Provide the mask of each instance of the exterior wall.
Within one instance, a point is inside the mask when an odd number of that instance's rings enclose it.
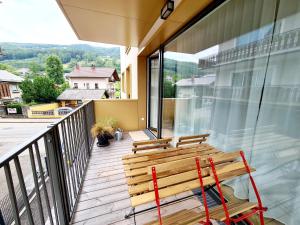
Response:
[[[58,109],[59,105],[58,103],[52,103],[48,104],[43,104],[32,106],[30,106],[27,110],[28,119],[29,118],[59,118],[64,116],[62,114],[62,116],[58,114],[57,107]]]
[[[9,86],[11,98],[17,101],[20,101],[21,99],[21,91],[19,87],[19,84],[17,83],[9,83]]]
[[[108,78],[74,78],[70,77],[69,79],[69,83],[71,88],[74,88],[74,83],[78,83],[78,89],[87,89],[86,84],[87,83],[89,83],[89,89],[95,89],[95,84],[98,83],[98,88],[101,89],[108,89],[112,86],[111,85]]]
[[[121,47],[120,49],[121,61],[120,59],[121,65],[121,98],[124,99],[128,98],[128,94],[126,93],[126,89],[125,87],[125,91],[123,87],[130,86],[130,98],[133,99],[137,99],[138,97],[138,72],[137,74],[138,68],[138,48],[132,47],[131,47],[129,52],[126,53],[126,47]],[[128,73],[128,67],[130,70],[130,75],[131,73],[130,80],[130,84],[128,84],[128,76],[125,74]],[[126,76],[127,77],[127,81],[126,78]]]
[[[103,119],[108,118],[110,117],[116,119],[119,127],[124,130],[127,131],[139,130],[139,119],[138,104],[138,100],[128,100],[123,99],[119,100],[96,100],[94,101],[96,122],[102,121],[100,120]]]

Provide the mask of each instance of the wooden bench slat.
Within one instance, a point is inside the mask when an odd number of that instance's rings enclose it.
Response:
[[[207,137],[211,134],[201,134],[203,135],[198,135],[184,136],[179,137],[178,141],[179,139],[179,141],[191,139],[200,138]]]
[[[163,151],[159,150],[157,151],[155,150],[150,152],[142,153],[131,154],[128,156],[134,156],[136,157],[124,158],[123,159],[123,164],[132,164],[137,162],[141,162],[151,160],[156,158],[167,157],[171,154],[175,154],[179,152],[185,153],[197,151],[203,149],[210,148],[214,148],[214,147],[207,145],[202,144],[204,145],[191,146],[187,147],[171,148],[166,149]]]
[[[163,139],[157,139],[149,140],[141,141],[137,141],[133,142],[133,146],[143,145],[152,144],[162,143],[171,142],[172,140],[172,138],[165,138]]]
[[[200,139],[187,140],[185,141],[177,142],[176,147],[179,147],[180,145],[184,145],[196,143],[202,144],[201,143],[206,141],[208,139],[204,138],[200,138]]]
[[[124,165],[124,168],[127,170],[131,170],[143,167],[148,167],[146,166],[152,165],[169,162],[172,161],[187,158],[199,155],[199,153],[204,155],[205,154],[211,154],[218,153],[221,151],[212,148],[208,148],[206,149],[195,149],[194,151],[186,152],[188,153],[182,152],[175,152],[167,157],[162,157],[164,156],[158,157],[157,158],[159,159],[153,159],[149,158],[149,160],[143,162],[126,165]]]
[[[169,187],[163,188],[159,190],[159,194],[161,199],[187,191],[189,191],[200,187],[199,181],[200,180],[196,179],[194,180],[175,185]],[[131,197],[131,203],[133,207],[150,202],[154,201],[155,200],[155,196],[154,191],[150,191],[150,192],[135,196]],[[245,169],[240,169],[242,170],[237,170],[229,172],[230,173],[225,173],[219,176],[219,180],[221,181],[233,178],[247,173]],[[215,181],[213,177],[209,176],[203,178],[203,182],[204,186],[211,185],[215,183]]]
[[[189,171],[181,173],[177,173],[169,174],[164,177],[157,179],[157,183],[159,188],[162,188],[174,185],[192,180],[197,179],[198,179],[198,175],[196,170],[194,169]],[[217,165],[216,166],[217,173],[220,175],[225,174],[229,172],[237,170],[244,169],[244,167],[243,162],[236,162],[232,163],[225,163]],[[147,182],[139,184],[134,186],[130,186],[128,189],[130,195],[138,194],[154,190],[153,187],[153,183],[151,178],[149,179],[151,179],[147,184]],[[206,168],[202,168],[202,176],[205,177],[211,175],[209,167],[204,167]]]
[[[186,167],[191,165],[195,165],[195,158],[193,157],[194,158],[190,158],[174,161],[160,164],[155,166],[156,168],[156,172],[157,174],[169,171],[170,170],[172,170]],[[212,156],[213,159],[215,163],[227,162],[228,161],[233,161],[237,158],[240,157],[240,152],[238,151],[230,153],[222,153]],[[199,155],[200,158],[200,164],[203,165],[209,165],[209,164],[206,159],[210,157],[200,157],[202,155]],[[152,174],[152,167],[148,167],[148,174]]]
[[[198,156],[198,157],[207,158],[211,157],[211,155],[218,154],[225,154],[216,150],[212,150],[207,152],[198,152],[191,154],[178,156],[176,157],[172,157],[174,159],[175,160],[170,162],[170,159],[171,157],[167,159],[169,159],[169,162],[162,162],[164,161],[163,159],[161,164],[156,164],[158,165],[156,166],[161,165],[168,163],[177,162],[181,160],[189,159],[193,159]],[[152,174],[150,165],[147,167],[143,167],[131,170],[125,170],[125,176],[127,177],[131,177],[146,174],[150,175]],[[149,166],[150,168],[150,174],[149,171]],[[153,165],[155,165],[154,163]],[[169,169],[170,171],[170,168]]]
[[[160,153],[162,153],[162,151],[160,150],[154,150],[150,152],[139,152],[135,154],[128,154],[124,156],[122,156],[123,161],[129,160],[133,160],[132,159],[146,156],[153,155]],[[205,143],[202,144],[201,144],[190,146],[172,147],[171,147],[163,151],[164,152],[176,151],[181,150],[192,149],[190,148],[204,147],[211,146]]]
[[[166,148],[170,146],[170,144],[156,144],[154,145],[146,146],[133,148],[132,151],[139,151],[146,150],[155,149]]]

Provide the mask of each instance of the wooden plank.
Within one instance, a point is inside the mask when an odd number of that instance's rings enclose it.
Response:
[[[198,179],[198,174],[196,169],[185,172],[176,174],[176,172],[169,174],[164,177],[157,179],[157,183],[159,188],[162,188],[174,185],[192,180]],[[236,162],[232,163],[226,163],[215,166],[217,171],[218,175],[245,168],[243,162]],[[153,184],[151,176],[149,182],[145,182],[134,186],[130,186],[128,189],[130,195],[138,194],[148,192],[153,190]],[[210,169],[211,168],[207,167],[202,169],[202,176],[205,177],[210,175]]]
[[[167,154],[170,156],[166,157],[161,156],[157,157],[153,157],[153,158],[157,158],[159,159],[154,159],[153,160],[151,156],[148,161],[126,165],[124,165],[125,170],[131,170],[143,167],[148,167],[146,166],[152,165],[169,162],[172,161],[187,158],[199,155],[199,154],[204,155],[220,153],[220,151],[215,149],[211,149],[213,148],[209,149],[203,149],[195,150],[190,153],[179,152],[175,152],[171,154]]]
[[[163,188],[159,190],[159,194],[161,199],[187,191],[195,189],[200,187],[199,181],[200,180],[196,179],[194,180],[175,185],[169,187]],[[131,203],[133,207],[147,203],[155,200],[155,196],[154,191],[150,191],[150,192],[135,196],[131,197]],[[219,180],[221,181],[233,178],[247,173],[245,169],[241,169],[243,170],[237,170],[222,174],[222,176],[219,176]],[[210,176],[203,178],[203,182],[204,186],[211,185],[215,183],[214,178]]]
[[[177,147],[169,148],[168,149],[161,151],[163,150],[156,150],[149,152],[145,152],[133,154],[124,155],[122,158],[124,160],[136,158],[145,156],[154,155],[158,153],[173,151],[184,150],[192,148],[200,147],[204,147],[208,146],[213,147],[205,143],[202,144],[200,144],[193,146],[184,146],[176,148]]]
[[[155,166],[157,174],[166,172],[172,170],[178,169],[190,166],[191,165],[195,165],[195,158],[193,157],[194,158],[190,158],[169,162],[160,164]],[[215,155],[211,157],[215,163],[219,163],[224,162],[233,161],[240,157],[240,153],[241,152],[237,151],[236,152],[228,153],[220,153]],[[206,159],[210,158],[210,156],[202,156],[200,159],[200,164],[204,166],[209,164],[208,160]],[[152,174],[152,167],[148,166],[147,172],[149,175]]]
[[[179,137],[178,141],[179,140],[180,141],[190,139],[201,138],[205,137],[203,138],[210,136],[210,134],[204,134],[200,135],[196,135],[188,136],[183,136]]]
[[[207,152],[197,152],[194,154],[182,155],[174,157],[172,157],[161,160],[161,164],[156,164],[156,166],[168,164],[174,162],[173,164],[177,165],[177,167],[184,167],[189,168],[190,162],[193,160],[195,160],[195,157],[200,157],[201,155],[201,158],[206,159],[210,157],[212,157],[212,155],[221,155],[225,154],[218,151],[212,150]],[[151,175],[152,173],[152,166],[144,167],[139,168],[131,170],[126,170],[125,172],[125,176],[127,177],[131,177],[146,174]],[[189,164],[186,163],[185,166],[178,166],[177,163],[178,161],[182,161],[184,160],[188,160]],[[159,167],[158,173],[161,173],[166,172],[172,170],[171,168],[165,169],[165,171],[161,171],[161,168]]]
[[[207,149],[215,149],[215,148],[211,146],[201,145],[197,145],[199,146],[195,146],[187,148],[176,148],[168,149],[161,151],[155,152],[155,154],[148,154],[142,155],[138,157],[126,159],[123,159],[123,163],[124,165],[129,164],[135,164],[135,163],[147,161],[167,157],[178,154],[185,154],[198,151],[203,151]],[[138,155],[140,153],[138,153],[134,155]]]
[[[252,208],[257,207],[257,203],[243,202],[245,203],[242,203],[236,204],[228,208],[228,210],[230,217],[232,217],[244,212],[245,212],[252,209]],[[219,221],[224,221],[226,220],[226,216],[225,216],[224,212],[220,212],[216,213],[211,213],[211,218],[216,220]]]
[[[158,139],[150,140],[140,141],[136,141],[131,144],[134,146],[145,145],[150,144],[165,143],[167,143],[173,140],[171,139],[173,138],[166,138],[162,139]]]
[[[155,149],[166,148],[170,146],[170,144],[158,144],[156,145],[152,145],[148,146],[138,147],[132,149],[133,152],[145,150]]]
[[[206,141],[208,139],[204,138],[199,138],[201,139],[196,139],[190,140],[179,142],[176,144],[176,147],[179,147],[180,145],[184,145],[196,143],[202,144],[201,143]]]

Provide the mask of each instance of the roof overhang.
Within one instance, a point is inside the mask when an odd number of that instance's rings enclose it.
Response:
[[[165,0],[88,0],[84,1],[80,0],[57,0],[58,3],[79,39],[84,40],[105,43],[128,46],[133,46],[137,47],[138,45],[151,27],[154,22],[160,14],[160,10],[163,6]]]
[[[145,55],[149,54],[156,49],[189,21],[197,14],[214,1],[212,0],[174,0],[175,4],[175,8],[173,12],[166,21],[160,18],[160,12],[165,2],[165,0],[78,0],[57,0],[58,4],[65,15],[77,36],[81,40],[113,44],[127,46],[138,47],[140,54]]]

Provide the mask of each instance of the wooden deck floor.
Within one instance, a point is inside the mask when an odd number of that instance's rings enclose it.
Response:
[[[95,146],[92,153],[88,167],[82,191],[75,214],[73,218],[72,224],[77,225],[91,225],[120,224],[129,225],[134,224],[133,218],[125,219],[124,215],[130,211],[131,207],[130,201],[121,158],[124,155],[131,153],[132,140],[128,134],[125,134],[125,138],[119,142],[112,142],[110,146],[105,148],[99,148]],[[185,208],[198,208],[201,204],[198,197],[193,196],[181,201],[169,204],[162,208],[162,214],[167,215]],[[157,211],[155,209],[139,214],[136,217],[136,224],[143,224],[152,220],[156,219]],[[161,204],[191,195],[193,192],[187,192],[176,196],[164,199]],[[144,205],[136,208],[136,212],[154,206],[154,202],[153,204]]]

